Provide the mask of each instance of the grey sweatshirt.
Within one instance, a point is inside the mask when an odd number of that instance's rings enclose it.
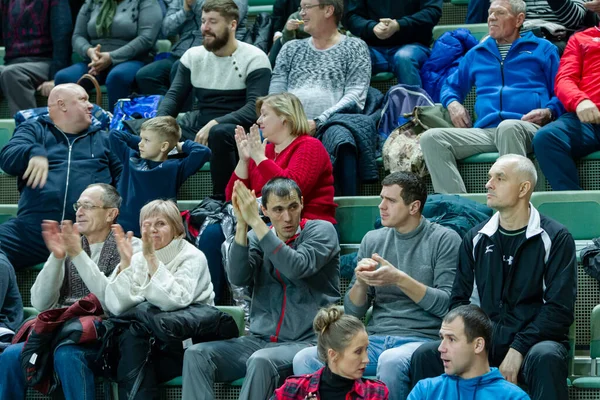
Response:
[[[308,220],[295,239],[286,244],[279,239],[272,230],[259,242],[253,231],[248,234],[249,247],[242,246],[234,242],[230,248],[230,261],[227,265],[227,273],[231,283],[240,286],[253,285],[253,292],[250,314],[250,333],[266,340],[280,342],[303,341],[314,341],[315,336],[311,326],[318,309],[339,301],[339,246],[337,232],[331,223],[320,220]]]
[[[96,28],[96,20],[101,8],[101,3],[94,0],[86,0],[79,12],[73,33],[72,44],[74,51],[86,60],[88,59],[86,52],[91,47],[95,47],[97,43],[101,45],[101,52],[109,52],[112,60],[113,65],[132,60],[143,60],[148,57],[148,53],[152,50],[161,27],[162,19],[162,12],[157,0],[137,0],[123,1],[119,3],[111,27],[109,37],[99,37]]]
[[[431,222],[422,217],[420,224],[414,231],[403,235],[392,228],[383,228],[368,232],[362,240],[358,254],[358,260],[371,257],[373,253],[377,253],[397,268],[428,287],[425,295],[419,303],[415,303],[395,285],[380,287],[369,287],[367,301],[361,308],[352,303],[349,297],[350,289],[355,284],[356,276],[352,280],[344,302],[345,312],[361,318],[373,304],[373,315],[366,328],[370,335],[387,335],[403,337],[414,337],[437,338],[442,319],[447,312],[458,259],[458,254],[461,238],[456,232]]]

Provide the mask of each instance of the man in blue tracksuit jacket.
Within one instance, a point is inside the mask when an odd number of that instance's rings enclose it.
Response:
[[[530,400],[529,396],[516,385],[509,382],[505,379],[497,368],[491,368],[488,359],[488,354],[490,350],[493,330],[492,322],[482,309],[475,305],[463,305],[454,309],[447,314],[442,322],[440,333],[441,341],[438,348],[444,367],[445,373],[439,377],[420,380],[408,397],[408,400],[442,400],[463,399],[482,400],[486,399],[505,400]]]
[[[121,161],[111,153],[107,134],[96,127],[91,127],[91,114],[92,106],[84,89],[80,85],[67,84],[55,86],[48,99],[49,116],[25,122],[16,129],[11,139],[0,153],[0,167],[4,172],[18,177],[18,187],[20,194],[17,217],[10,220],[0,226],[0,249],[5,253],[16,270],[47,261],[49,253],[42,237],[41,222],[46,219],[59,221],[75,219],[74,204],[83,190],[91,183],[116,184],[122,170]]]
[[[441,193],[467,193],[466,188],[458,170],[456,161],[483,152],[498,152],[502,155],[511,153],[525,156],[532,151],[532,137],[539,128],[562,114],[564,109],[554,94],[554,82],[559,63],[559,55],[556,47],[548,41],[527,33],[521,36],[520,30],[525,14],[525,3],[521,1],[494,0],[490,6],[488,22],[490,37],[470,50],[461,61],[457,70],[446,80],[440,96],[443,106],[447,108],[455,128],[429,129],[419,140],[435,191]],[[474,85],[476,89],[475,113],[478,119],[473,126],[469,115],[462,103]]]

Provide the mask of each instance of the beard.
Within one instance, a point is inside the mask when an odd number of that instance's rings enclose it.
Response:
[[[228,42],[230,38],[230,30],[225,30],[222,35],[215,34],[213,37],[209,35],[203,39],[203,45],[207,51],[212,52],[218,51],[225,46]],[[206,40],[209,36],[211,39],[210,43]]]

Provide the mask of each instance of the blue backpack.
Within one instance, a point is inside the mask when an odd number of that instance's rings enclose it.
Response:
[[[151,95],[147,96],[132,96],[131,98],[119,99],[115,105],[113,118],[110,124],[110,130],[116,129],[119,130],[124,130],[124,121],[135,119],[146,119],[155,117],[160,103],[163,99],[163,95]]]

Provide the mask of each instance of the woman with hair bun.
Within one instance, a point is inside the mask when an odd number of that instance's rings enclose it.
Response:
[[[371,400],[388,399],[388,390],[384,383],[377,380],[361,378],[368,362],[367,348],[369,343],[368,336],[363,323],[355,317],[344,314],[342,310],[333,305],[319,311],[313,322],[313,328],[317,336],[317,350],[320,359],[327,365],[313,374],[289,377],[281,387],[276,390],[271,400],[305,400],[316,399],[339,400],[352,400],[356,399]]]

